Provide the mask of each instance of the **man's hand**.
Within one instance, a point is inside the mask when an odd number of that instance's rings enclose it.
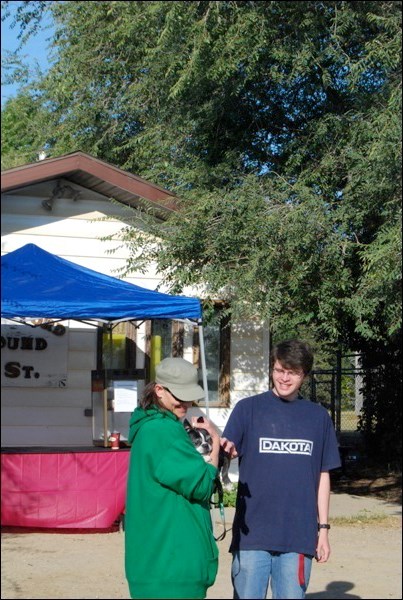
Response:
[[[321,529],[319,533],[316,551],[316,561],[320,563],[324,563],[328,561],[330,554],[330,547],[328,537],[328,531],[325,529]]]
[[[223,450],[229,455],[231,459],[236,458],[238,455],[237,451],[233,442],[223,437],[220,438],[220,443]]]

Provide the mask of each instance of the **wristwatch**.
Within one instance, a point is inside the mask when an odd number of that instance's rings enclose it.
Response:
[[[321,529],[325,529],[329,530],[330,528],[330,524],[318,524],[318,532]]]

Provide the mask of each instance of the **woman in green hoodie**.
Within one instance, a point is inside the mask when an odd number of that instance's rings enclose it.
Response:
[[[156,380],[146,386],[140,404],[131,415],[129,439],[131,450],[127,489],[125,524],[125,567],[131,598],[178,598],[205,599],[207,588],[215,582],[218,565],[218,549],[213,536],[209,504],[217,472],[220,438],[213,424],[206,419],[202,424],[193,421],[192,426],[206,428],[212,436],[213,446],[210,462],[206,462],[195,449],[186,432],[182,422],[191,403],[203,397],[205,392],[197,383],[197,370],[192,364],[180,358],[166,358],[156,368]]]

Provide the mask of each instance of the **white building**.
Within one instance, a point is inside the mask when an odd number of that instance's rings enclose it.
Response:
[[[183,357],[198,365],[199,357],[197,330],[192,324],[167,321],[142,322],[135,325],[123,322],[115,328],[111,339],[101,328],[71,321],[62,322],[65,334],[58,337],[43,329],[34,328],[36,338],[42,332],[49,340],[46,351],[41,357],[49,365],[49,373],[66,374],[62,388],[51,377],[45,387],[33,378],[6,377],[7,365],[13,361],[23,365],[28,353],[9,340],[33,333],[28,326],[2,323],[2,447],[89,447],[103,443],[102,402],[98,376],[107,365],[113,375],[116,395],[125,390],[125,381],[133,382],[141,371],[147,381],[152,377],[153,361],[170,355]],[[142,203],[152,203],[161,218],[175,208],[173,196],[166,190],[82,152],[61,156],[2,171],[1,196],[2,224],[1,251],[3,255],[30,243],[79,265],[116,277],[129,256],[128,249],[119,242],[103,239],[124,228],[129,212],[132,217]],[[209,416],[219,427],[223,427],[233,406],[239,399],[267,389],[269,341],[267,329],[255,323],[230,323],[228,327],[205,327],[205,341],[209,383]],[[130,413],[116,409],[111,393],[111,402],[108,413],[108,428],[119,431],[125,441]],[[149,289],[155,290],[160,282],[151,264],[148,273],[132,275],[126,280]],[[199,407],[191,410],[205,410],[204,402],[200,402]],[[137,384],[139,393],[144,382],[142,378]],[[24,334],[23,327],[28,327],[28,333]]]

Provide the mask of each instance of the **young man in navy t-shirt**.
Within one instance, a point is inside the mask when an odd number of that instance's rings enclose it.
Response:
[[[308,346],[299,340],[289,340],[275,345],[269,358],[273,390],[239,401],[234,408],[223,433],[222,446],[234,457],[239,456],[239,480],[232,540],[230,550],[233,554],[232,577],[235,599],[265,599],[270,581],[273,599],[296,599],[305,597],[314,556],[319,563],[327,562],[330,554],[328,516],[329,512],[330,484],[329,470],[341,466],[334,426],[325,407],[299,397],[299,389],[313,367],[313,355]]]

